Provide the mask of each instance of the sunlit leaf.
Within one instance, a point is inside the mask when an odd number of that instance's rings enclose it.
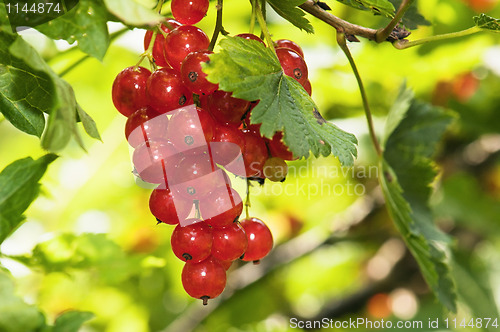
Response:
[[[72,311],[67,311],[58,316],[55,321],[52,332],[78,332],[83,324],[94,317],[94,314],[90,312]]]
[[[153,9],[145,7],[138,2],[133,0],[103,0],[109,12],[113,14],[117,17],[123,22],[130,25],[139,26],[152,26],[157,24],[162,21],[164,17],[155,12]]]
[[[322,118],[314,102],[300,84],[292,78],[284,74],[277,58],[270,49],[255,41],[236,37],[229,37],[220,41],[221,51],[211,56],[211,61],[204,65],[204,70],[208,75],[208,79],[213,82],[217,82],[222,90],[231,91],[235,97],[251,101],[260,100],[258,104],[251,112],[251,123],[262,123],[260,131],[263,136],[270,138],[277,131],[284,131],[284,142],[297,157],[307,156],[311,153],[316,156],[322,155],[327,156],[331,154],[338,157],[341,163],[345,165],[352,165],[357,152],[355,145],[357,141],[353,135],[345,132]]]
[[[395,9],[392,3],[388,0],[336,0],[344,4],[360,10],[369,10],[373,13],[377,15],[382,15],[390,18],[394,17]]]
[[[385,135],[386,139],[383,159],[380,164],[380,181],[388,209],[396,227],[403,237],[408,247],[417,261],[425,279],[439,300],[451,311],[456,311],[456,291],[450,265],[450,238],[436,227],[428,202],[431,192],[431,185],[436,175],[432,158],[443,133],[452,120],[452,116],[443,110],[415,100],[408,100],[412,94],[402,89],[398,99],[388,116],[389,119]]]
[[[298,28],[306,31],[309,33],[314,33],[314,29],[307,18],[305,18],[305,14],[303,10],[297,7],[298,6],[305,2],[305,0],[268,0],[268,2],[275,12]]]
[[[84,52],[101,60],[104,56],[109,45],[109,35],[107,27],[108,12],[102,1],[94,0],[80,0],[77,6],[64,15],[53,20],[35,27],[36,29],[53,39],[62,39],[67,41],[71,44],[77,41],[80,49]]]

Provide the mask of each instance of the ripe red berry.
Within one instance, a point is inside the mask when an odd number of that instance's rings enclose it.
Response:
[[[193,106],[189,106],[175,111],[170,119],[167,133],[168,137],[177,149],[182,152],[195,148],[204,147],[213,139],[215,123],[211,115],[203,109]]]
[[[206,14],[208,10],[209,4],[209,0],[172,0],[171,6],[171,10],[174,17],[180,22],[184,24],[195,24],[202,20]]]
[[[296,52],[290,49],[286,48],[277,48],[276,51],[277,56],[285,74],[293,78],[302,84],[304,82],[308,79],[308,73],[307,66],[303,58]]]
[[[288,48],[293,50],[299,54],[302,58],[304,58],[304,54],[303,51],[300,46],[296,43],[290,40],[286,39],[275,40],[275,48]]]
[[[178,166],[174,174],[174,185],[170,188],[186,198],[191,199],[205,200],[204,196],[216,188],[220,186],[226,185],[226,180],[223,171],[213,164],[208,154],[193,154],[187,156],[179,162]]]
[[[203,304],[206,305],[209,299],[213,299],[221,294],[225,287],[226,281],[226,274],[225,270],[220,263],[211,257],[210,257],[199,263],[186,263],[184,266],[181,277],[183,286],[185,290],[191,297],[203,300]]]
[[[168,34],[165,40],[165,56],[169,64],[178,72],[180,72],[182,63],[185,57],[191,52],[208,49],[208,47],[210,42],[208,36],[200,29],[194,26],[189,25],[185,25],[175,29]]]
[[[312,94],[312,87],[310,82],[308,78],[304,83],[301,83],[304,88],[309,95],[311,96]]]
[[[236,35],[236,37],[240,37],[249,40],[253,40],[257,41],[261,43],[265,46],[265,44],[262,40],[262,39],[257,36],[253,34],[247,33],[244,33]]]
[[[157,70],[151,75],[147,82],[147,91],[148,102],[150,106],[160,113],[165,113],[191,103],[191,95],[182,82],[180,75],[170,68],[165,67]]]
[[[221,261],[232,261],[242,256],[245,252],[248,245],[248,241],[244,230],[239,223],[234,223],[222,228],[213,228],[213,240],[211,252],[212,256]]]
[[[210,254],[213,240],[212,233],[212,229],[207,224],[200,220],[187,220],[191,223],[185,226],[177,225],[174,230],[171,237],[171,246],[174,253],[178,258],[184,261],[188,261],[191,263],[197,263],[207,258]]]
[[[165,39],[164,35],[159,31],[156,36],[155,41],[153,47],[153,54],[152,54],[156,64],[157,65],[162,67],[169,66],[164,54],[165,43]],[[161,24],[161,30],[167,34],[172,30],[182,25],[182,24],[178,22],[173,19],[167,19],[165,24]],[[144,50],[147,50],[149,47],[153,33],[153,30],[147,30],[144,39]]]
[[[246,251],[242,258],[243,261],[252,261],[256,262],[265,257],[271,250],[273,246],[273,238],[271,232],[267,226],[264,222],[257,218],[251,218],[240,221],[241,225],[245,231],[248,241],[248,246]]]
[[[244,149],[244,139],[243,134],[240,130],[233,126],[226,126],[220,124],[216,126],[213,140],[210,145],[213,158],[214,162],[220,165],[225,166],[236,160],[237,157],[241,155]]]
[[[209,55],[214,53],[205,49],[204,51],[196,51],[189,54],[183,61],[181,68],[181,75],[183,82],[188,89],[193,93],[200,94],[209,95],[218,89],[218,84],[211,83],[206,79],[207,75],[202,71],[201,63],[208,63],[210,60]]]
[[[249,110],[250,102],[242,99],[232,97],[232,93],[220,90],[218,90],[208,97],[208,108],[211,113],[219,122],[228,124],[237,125],[239,126],[245,113]]]
[[[289,149],[283,142],[283,132],[279,131],[280,132],[276,132],[271,140],[266,139],[267,141],[267,145],[269,149],[271,156],[280,158],[286,160],[293,160],[298,159],[293,156],[293,154]]]
[[[136,68],[130,66],[120,72],[115,79],[112,88],[112,98],[114,105],[119,112],[127,117],[139,109],[147,106],[146,87],[146,82],[152,73],[145,68],[140,66]]]
[[[207,224],[211,225],[213,227],[224,227],[232,224],[241,214],[243,208],[243,204],[240,195],[228,185],[223,185],[212,191],[200,199],[199,205],[201,214]]]
[[[160,222],[173,225],[178,224],[181,220],[184,221],[188,217],[193,205],[193,201],[184,199],[182,197],[174,196],[169,189],[154,189],[151,194],[149,202],[150,211],[157,219]]]
[[[265,163],[268,157],[268,152],[267,147],[263,138],[259,135],[252,131],[248,129],[242,130],[244,137],[244,144],[243,158],[245,165],[246,177],[263,177],[262,171]]]
[[[170,177],[176,167],[178,156],[177,151],[170,142],[162,140],[164,141],[148,141],[138,146],[134,151],[132,158],[134,166],[141,179],[147,182],[159,184],[162,184],[162,188],[166,188],[168,185],[167,175]]]
[[[131,114],[126,123],[125,128],[125,135],[129,143],[133,148],[145,142],[151,140],[162,140],[166,139],[166,131],[168,123],[168,118],[165,116],[159,115],[155,110],[150,107],[144,107]]]

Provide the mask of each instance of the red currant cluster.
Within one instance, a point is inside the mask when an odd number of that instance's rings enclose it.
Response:
[[[183,286],[188,294],[205,302],[219,295],[225,287],[226,271],[234,260],[240,258],[244,261],[258,261],[268,254],[274,243],[268,227],[258,218],[247,218],[238,222],[243,209],[242,197],[231,187],[231,182],[224,169],[238,176],[250,179],[281,181],[286,177],[287,167],[285,160],[293,160],[294,156],[282,141],[283,133],[279,131],[271,140],[260,136],[260,125],[250,124],[251,111],[258,103],[232,97],[230,92],[219,90],[218,85],[208,81],[200,63],[209,62],[209,39],[202,30],[192,25],[204,17],[208,8],[208,0],[173,0],[171,4],[175,19],[167,19],[157,32],[147,31],[144,40],[145,49],[152,52],[153,73],[143,67],[137,66],[124,69],[115,79],[112,90],[113,102],[118,111],[128,117],[124,133],[134,150],[132,158],[136,173],[142,180],[159,185],[151,194],[149,205],[152,213],[158,221],[176,226],[171,238],[172,250],[178,258],[186,262],[182,274]],[[311,91],[302,51],[298,45],[288,40],[280,40],[275,43],[277,55],[285,73],[300,82],[310,95]],[[256,40],[264,44],[260,38],[252,34],[240,34],[239,37]]]

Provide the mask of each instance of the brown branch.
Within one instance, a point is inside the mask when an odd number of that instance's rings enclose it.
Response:
[[[335,28],[338,32],[343,32],[347,35],[353,35],[362,37],[371,40],[376,41],[377,30],[361,26],[348,22],[337,17],[331,14],[323,9],[319,6],[312,0],[308,0],[298,7],[321,20]]]

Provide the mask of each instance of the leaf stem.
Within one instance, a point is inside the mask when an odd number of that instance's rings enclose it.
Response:
[[[359,36],[371,40],[376,40],[376,36],[377,30],[357,25],[341,19],[339,17],[335,16],[318,6],[314,0],[307,0],[302,4],[298,6],[305,11],[328,24],[333,27],[338,31],[342,31],[346,34]]]
[[[219,34],[223,29],[222,22],[222,20],[223,0],[217,0],[217,4],[216,6],[217,12],[216,23],[212,37],[209,45],[208,50],[213,51],[214,48]]]
[[[379,157],[382,156],[382,149],[379,142],[375,132],[372,115],[369,105],[365,89],[361,78],[351,53],[346,43],[345,33],[337,31],[337,41],[340,47],[347,57],[357,81],[361,95],[369,130],[370,136],[376,152]]]
[[[263,33],[269,48],[273,51],[275,55],[276,53],[272,39],[269,31],[267,27],[266,21],[263,14],[262,10],[259,4],[259,0],[253,0],[254,5],[256,8],[256,14],[262,33]]]
[[[253,1],[251,1],[252,9],[251,18],[250,22],[249,33],[252,34],[254,33],[255,26],[256,14],[256,8]]]
[[[403,0],[400,5],[394,17],[393,18],[385,28],[377,30],[375,37],[377,43],[380,43],[386,41],[388,37],[389,37],[393,30],[401,20],[405,13],[411,5],[412,4],[414,0]]]
[[[251,206],[250,199],[250,180],[248,179],[246,179],[246,194],[245,207],[245,211],[246,219],[249,219],[249,207]]]
[[[421,45],[430,42],[456,38],[465,36],[473,34],[481,31],[482,29],[476,26],[464,30],[445,34],[437,35],[433,36],[412,41],[403,40],[399,40],[393,43],[393,46],[398,49],[401,50],[415,46]]]

